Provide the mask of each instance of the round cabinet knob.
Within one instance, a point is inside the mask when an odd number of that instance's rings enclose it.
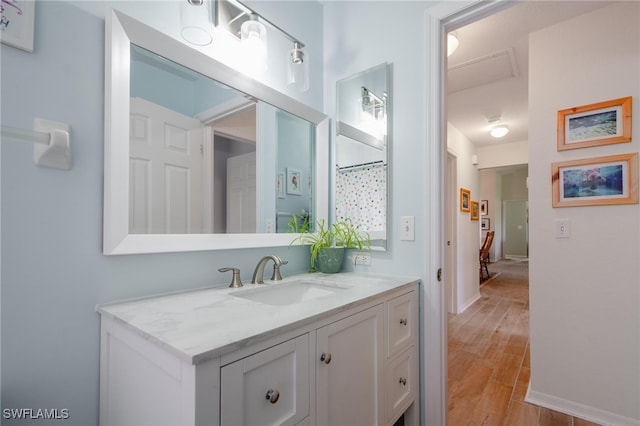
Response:
[[[400,320],[400,324],[406,326],[408,322],[406,318],[401,318]]]
[[[403,385],[403,386],[407,386],[406,385],[407,382],[405,378],[401,377],[399,380],[399,383]]]
[[[279,398],[279,391],[271,389],[269,389],[266,394],[265,398],[271,402],[269,403],[276,404]]]
[[[329,364],[331,361],[332,357],[330,353],[328,354],[322,353],[320,359],[320,361],[326,363],[324,364]]]

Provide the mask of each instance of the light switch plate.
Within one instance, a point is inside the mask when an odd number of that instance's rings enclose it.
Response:
[[[571,223],[569,219],[556,219],[555,224],[555,237],[558,239],[566,239],[571,238]]]
[[[415,241],[415,216],[401,216],[401,226],[400,239],[404,241]]]

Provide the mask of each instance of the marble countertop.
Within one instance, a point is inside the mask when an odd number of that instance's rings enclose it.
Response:
[[[155,343],[193,364],[199,363],[243,347],[251,343],[315,322],[358,304],[417,282],[418,278],[400,277],[349,272],[336,274],[325,274],[319,273],[295,275],[278,282],[268,281],[261,285],[245,284],[241,289],[227,288],[213,288],[99,305],[95,309],[100,314],[124,325],[146,339]],[[280,286],[286,292],[285,286],[302,285],[292,283],[301,280],[310,283],[316,283],[328,288],[335,287],[335,291],[310,300],[283,305],[267,304],[245,298],[252,297],[252,293],[274,290],[273,286]]]

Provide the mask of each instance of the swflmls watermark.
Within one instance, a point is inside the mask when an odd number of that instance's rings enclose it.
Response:
[[[4,419],[23,420],[36,420],[40,419],[47,420],[62,420],[69,419],[70,413],[68,409],[64,408],[60,409],[56,408],[51,409],[29,408],[6,408],[2,410],[2,416]]]

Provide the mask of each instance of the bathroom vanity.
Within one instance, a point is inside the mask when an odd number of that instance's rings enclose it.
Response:
[[[96,308],[101,317],[100,425],[122,424],[127,425],[357,425],[392,425],[405,413],[405,424],[417,424],[419,416],[418,329],[418,279],[354,273],[328,275],[316,273],[289,277],[282,281],[234,288],[215,288],[102,305]]]

